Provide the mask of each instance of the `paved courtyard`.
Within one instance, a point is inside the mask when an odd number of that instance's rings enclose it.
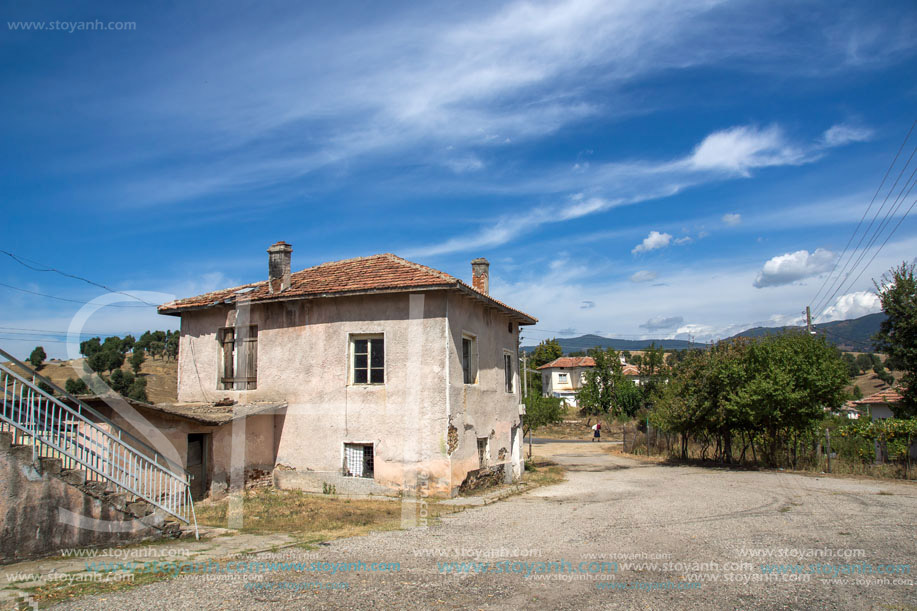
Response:
[[[431,526],[334,541],[311,552],[289,547],[261,557],[266,561],[300,561],[323,569],[298,571],[278,566],[259,575],[217,581],[212,575],[190,576],[111,594],[82,598],[57,607],[62,609],[293,608],[501,609],[520,608],[578,609],[591,608],[654,609],[882,609],[917,608],[917,592],[910,566],[917,558],[917,486],[900,482],[662,466],[610,455],[599,444],[549,443],[535,449],[567,467],[567,481],[448,516]]]

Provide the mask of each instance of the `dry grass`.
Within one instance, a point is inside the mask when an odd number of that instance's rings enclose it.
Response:
[[[395,500],[369,500],[313,495],[297,491],[284,491],[267,488],[244,493],[242,500],[242,532],[260,534],[278,532],[296,535],[306,541],[315,541],[359,535],[376,530],[389,530],[401,528],[402,503]],[[198,522],[210,526],[227,527],[231,499],[228,497],[215,502],[204,502],[195,506]],[[436,518],[455,509],[429,501],[427,506],[428,517]]]
[[[116,581],[77,581],[81,576],[75,574],[73,583],[63,580],[54,581],[42,585],[26,589],[32,600],[43,608],[55,604],[85,596],[112,593],[173,578],[174,574],[163,572],[138,572],[124,575],[125,579]],[[93,574],[93,577],[110,577],[110,573]],[[18,608],[28,609],[33,607],[21,604]]]
[[[552,461],[543,458],[535,457],[526,461],[523,481],[536,486],[542,486],[555,484],[564,481],[565,477],[563,468]]]

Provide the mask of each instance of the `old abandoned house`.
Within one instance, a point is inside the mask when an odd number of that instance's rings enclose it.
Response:
[[[232,431],[218,438],[200,428],[176,445],[180,455],[194,454],[207,488],[221,490],[244,469],[271,469],[277,487],[321,491],[332,484],[338,492],[390,493],[421,488],[428,493],[453,495],[466,483],[482,476],[510,481],[521,476],[521,399],[518,368],[519,326],[535,324],[536,319],[489,296],[489,264],[484,258],[472,261],[472,285],[443,272],[387,254],[331,262],[291,273],[292,246],[280,241],[269,248],[268,280],[171,302],[158,307],[161,314],[181,317],[177,404],[169,408],[177,416],[221,402],[239,410],[239,417],[226,419]]]

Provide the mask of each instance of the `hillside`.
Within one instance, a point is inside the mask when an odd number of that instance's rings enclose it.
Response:
[[[147,395],[150,403],[174,403],[177,399],[177,362],[163,359],[152,359],[148,358],[141,367],[141,375],[147,379]],[[55,384],[64,389],[67,378],[78,378],[78,371],[82,370],[82,358],[74,361],[49,361],[44,364],[39,373],[49,379]],[[125,372],[131,369],[126,363],[122,368]]]
[[[605,349],[610,347],[616,350],[624,350],[635,351],[644,350],[654,343],[657,347],[661,347],[667,350],[690,348],[695,345],[688,341],[682,340],[629,340],[604,337],[590,334],[572,338],[556,338],[566,355],[572,352],[585,351],[597,347]],[[536,346],[523,346],[522,349],[527,352],[532,352]]]
[[[827,337],[828,341],[838,346],[841,350],[857,352],[874,352],[872,338],[879,330],[879,326],[885,318],[885,313],[875,313],[854,319],[816,324],[816,332]],[[616,338],[609,338],[592,334],[569,338],[556,338],[565,354],[597,348],[636,351],[647,349],[652,343],[666,350],[696,348],[703,348],[704,344],[692,343],[684,340],[664,339],[629,340]],[[789,330],[802,330],[804,327],[790,326],[781,327],[754,327],[736,334],[728,339],[739,337],[757,337]],[[536,347],[532,345],[521,347],[525,352],[532,352]]]
[[[884,313],[875,313],[854,319],[821,323],[815,326],[817,334],[826,336],[828,341],[838,346],[841,350],[859,352],[869,352],[874,351],[872,337],[878,332],[881,323],[886,317]],[[785,326],[783,327],[755,327],[741,332],[731,337],[757,337],[789,330],[801,330],[805,327],[793,326]]]

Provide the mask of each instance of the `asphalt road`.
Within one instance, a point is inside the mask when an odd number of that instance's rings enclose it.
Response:
[[[568,481],[450,516],[430,526],[336,541],[313,552],[289,551],[303,562],[366,563],[366,570],[330,572],[273,570],[246,588],[245,581],[209,581],[204,577],[186,577],[104,596],[83,598],[59,607],[68,609],[289,608],[365,609],[576,609],[595,608],[650,609],[915,609],[917,600],[910,563],[917,565],[917,488],[913,484],[861,479],[817,477],[782,473],[735,471],[652,465],[606,454],[599,444],[557,443],[537,446],[536,453],[551,456],[568,468]],[[767,573],[769,565],[801,566],[802,574]],[[398,563],[398,570],[371,570],[373,563]]]

